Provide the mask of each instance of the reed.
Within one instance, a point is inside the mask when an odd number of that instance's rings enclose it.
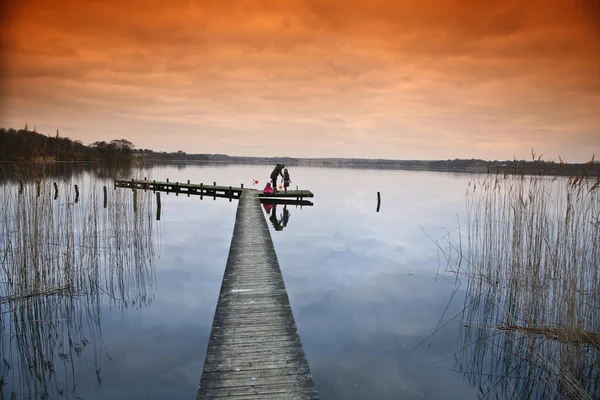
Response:
[[[494,395],[499,398],[549,398],[587,399],[600,398],[600,199],[597,180],[579,176],[568,178],[514,175],[488,175],[469,182],[467,194],[467,230],[440,248],[448,264],[447,270],[468,279],[456,358],[458,369],[463,372],[473,385],[479,387],[481,397]]]
[[[37,182],[21,179],[22,184],[5,184],[0,187],[0,352],[0,384],[3,398],[77,398],[75,379],[76,359],[85,351],[92,352],[99,383],[102,361],[109,355],[102,341],[101,326],[101,309],[105,305],[122,310],[128,307],[145,307],[152,301],[154,281],[153,262],[156,242],[151,194],[140,193],[137,199],[137,213],[133,212],[131,192],[115,191],[109,195],[107,209],[103,203],[103,183],[90,176],[88,185],[81,185],[80,201],[75,203],[74,185],[60,182],[58,199],[54,199],[55,189],[51,180],[39,179],[40,196],[37,195]]]

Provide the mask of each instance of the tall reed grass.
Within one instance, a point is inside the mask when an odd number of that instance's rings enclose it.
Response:
[[[103,209],[102,182],[92,178],[76,204],[73,185],[59,184],[59,196],[55,201],[53,182],[41,180],[38,193],[38,182],[26,180],[21,188],[16,184],[0,185],[0,374],[1,398],[76,398],[76,359],[85,351],[92,353],[99,383],[102,361],[108,355],[102,341],[101,324],[101,309],[108,304],[114,308],[143,307],[150,303],[153,297],[154,275],[153,262],[156,241],[154,229],[153,198],[150,194],[136,196],[135,213],[131,191],[111,190],[107,207]]]
[[[600,192],[598,188],[600,179],[587,179],[583,177],[561,178],[543,176],[489,175],[471,181],[468,186],[466,231],[440,247],[448,263],[448,270],[460,277],[468,277],[456,358],[458,367],[472,384],[480,389],[480,397],[532,399],[600,399]]]

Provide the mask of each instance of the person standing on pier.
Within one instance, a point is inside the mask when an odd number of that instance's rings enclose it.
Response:
[[[274,191],[277,191],[277,179],[280,174],[283,179],[284,176],[282,172],[285,166],[284,164],[277,164],[270,176],[272,183],[272,184]]]
[[[285,193],[287,193],[287,189],[289,186],[291,181],[290,178],[289,173],[287,168],[285,168],[284,171],[284,177],[283,175],[284,181],[284,189]]]

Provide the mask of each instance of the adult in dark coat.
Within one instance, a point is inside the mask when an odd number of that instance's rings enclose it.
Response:
[[[284,164],[277,164],[270,176],[272,183],[273,188],[276,192],[277,190],[277,179],[280,174],[282,178],[284,177],[283,172],[283,170],[285,166]]]

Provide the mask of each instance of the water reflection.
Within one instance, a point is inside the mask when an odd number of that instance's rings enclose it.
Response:
[[[275,229],[275,231],[281,231],[287,226],[289,221],[290,213],[287,207],[287,204],[284,204],[282,212],[278,216],[277,211],[277,203],[270,204],[264,203],[263,207],[272,225]]]
[[[0,163],[0,183],[14,183],[21,184],[25,182],[47,179],[52,179],[63,182],[75,179],[82,179],[85,175],[90,173],[99,178],[112,179],[120,179],[133,176],[137,174],[146,175],[152,166],[141,161],[134,161],[130,162],[108,163],[72,162],[44,163]]]
[[[445,307],[451,287],[434,279],[437,266],[434,247],[422,232],[455,225],[457,211],[464,210],[464,175],[420,172],[300,168],[294,170],[294,182],[314,192],[319,204],[301,215],[290,205],[292,229],[285,229],[285,234],[274,234],[273,239],[304,348],[323,399],[473,398],[475,390],[458,374],[445,365],[431,363],[449,356],[456,337],[454,329],[446,335],[437,334],[435,345],[414,352],[410,358],[403,357],[404,350],[416,344],[436,325],[438,313]],[[101,294],[102,338],[89,343],[98,343],[102,384],[98,388],[93,347],[88,344],[75,364],[78,394],[88,399],[138,398],[151,399],[187,399],[195,397],[230,244],[237,204],[224,199],[206,201],[161,193],[163,212],[159,231],[155,228],[153,234],[168,236],[167,246],[154,261],[158,286],[148,286],[153,305],[134,312],[108,312],[109,296]],[[217,165],[195,165],[180,171],[173,166],[152,169],[152,180],[243,183],[252,188],[251,177],[262,176],[265,166]],[[383,190],[385,204],[394,204],[384,218],[373,218],[376,191]],[[107,182],[109,199],[121,192],[132,201],[132,190],[112,190],[112,180]],[[77,180],[82,186],[79,207],[87,204],[88,184]],[[282,204],[277,205],[277,217],[282,216]],[[59,185],[60,196],[66,193],[65,186]],[[447,312],[454,316],[460,307]],[[108,350],[113,361],[107,363]],[[0,349],[0,362],[5,352]]]
[[[105,209],[101,200],[102,187],[98,181],[89,186],[96,189],[82,193],[79,203],[75,203],[71,185],[59,185],[59,198],[54,199],[54,188],[50,182],[43,180],[39,186],[34,182],[25,183],[21,192],[18,185],[5,184],[0,189],[2,193],[0,223],[0,371],[1,398],[78,398],[76,378],[80,367],[78,361],[83,353],[92,353],[94,370],[81,372],[95,374],[98,385],[102,382],[102,365],[104,360],[110,360],[102,339],[100,310],[105,303],[118,310],[146,307],[152,302],[155,282],[154,269],[155,244],[157,240],[152,213],[152,195],[131,197],[131,192],[114,191]]]

